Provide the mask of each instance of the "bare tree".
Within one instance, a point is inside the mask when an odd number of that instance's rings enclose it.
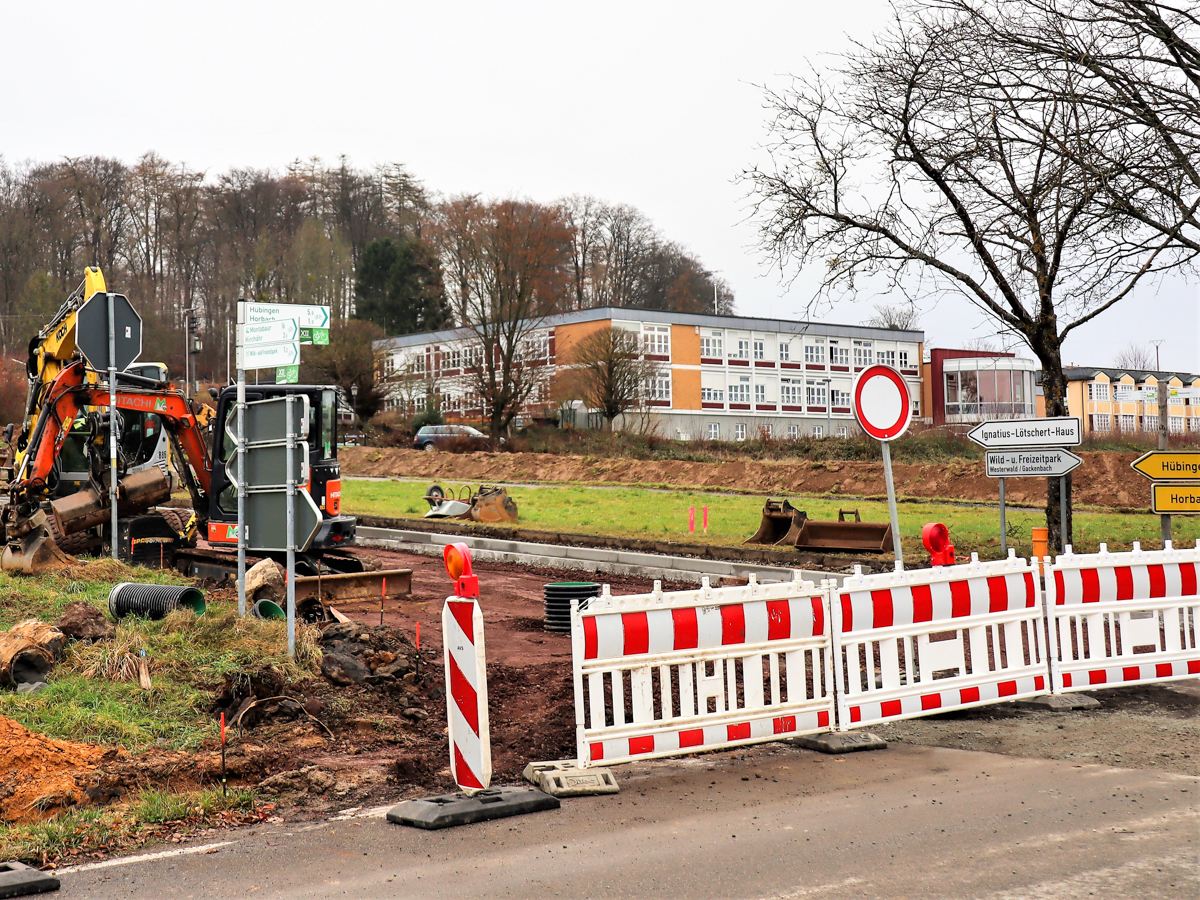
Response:
[[[581,339],[565,353],[562,382],[558,390],[562,398],[583,400],[589,409],[598,411],[603,418],[605,431],[611,431],[615,419],[642,407],[647,397],[647,384],[662,372],[661,363],[645,358],[638,333],[625,329],[608,327],[594,331]]]
[[[875,314],[866,320],[864,324],[870,327],[882,328],[894,330],[914,330],[919,328],[920,314],[912,304],[898,305],[875,304]]]
[[[446,274],[446,287],[460,323],[471,333],[472,366],[466,366],[470,394],[480,397],[487,426],[494,437],[500,437],[530,401],[547,399],[548,347],[543,323],[569,289],[570,230],[562,208],[512,200],[485,204],[470,196],[453,199],[441,207],[437,228]]]
[[[1181,262],[1170,240],[1115,209],[1107,199],[1106,184],[1141,158],[1112,139],[1106,116],[1072,101],[1076,76],[1068,66],[1053,66],[984,35],[971,14],[927,2],[899,6],[891,28],[844,58],[831,77],[799,78],[789,92],[769,94],[775,108],[773,166],[751,171],[765,243],[781,265],[814,263],[823,267],[822,297],[882,280],[893,290],[952,293],[967,298],[1002,328],[1027,343],[1042,365],[1047,415],[1066,415],[1066,386],[1060,349],[1066,336],[1130,294],[1142,279]],[[1047,518],[1055,548],[1064,544],[1061,521],[1057,491],[1048,493]],[[1108,154],[1083,164],[1071,148],[1106,139]],[[991,8],[995,29],[1007,28],[1018,8],[1001,2]]]
[[[1149,347],[1131,342],[1118,353],[1114,360],[1114,365],[1118,368],[1143,371],[1152,371],[1155,367],[1154,355]]]

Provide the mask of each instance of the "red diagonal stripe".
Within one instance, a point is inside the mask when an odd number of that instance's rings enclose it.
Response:
[[[459,747],[455,744],[454,749],[455,768],[454,771],[456,782],[463,787],[483,789],[484,785],[477,775],[466,762],[461,753]]]
[[[462,672],[455,660],[453,655],[448,655],[451,679],[450,690],[455,703],[469,726],[475,734],[479,735],[478,696],[477,691]]]
[[[467,641],[473,646],[474,642],[473,623],[473,614],[474,602],[450,601],[448,605],[453,617],[466,637]]]
[[[971,614],[970,588],[967,581],[955,581],[950,583],[952,602],[952,617],[965,617]]]
[[[822,600],[818,597],[811,598],[813,621],[813,627],[811,636],[815,637],[824,635],[824,613]]]
[[[871,591],[873,614],[873,628],[883,628],[892,626],[894,620],[892,598],[892,594],[890,590]]]
[[[1116,599],[1120,601],[1132,599],[1134,594],[1134,585],[1131,567],[1126,566],[1114,567],[1117,594]]]
[[[1055,571],[1056,599],[1056,605],[1061,605],[1065,603],[1065,587],[1063,571]]]
[[[585,659],[596,659],[598,654],[598,641],[597,628],[595,617],[591,616],[582,617],[585,642]]]
[[[1004,576],[993,576],[986,579],[989,596],[989,612],[993,613],[1004,612],[1008,610],[1008,596],[1007,581]]]
[[[849,594],[841,594],[842,616],[842,624],[841,628],[843,633],[854,631],[853,610],[851,599]]]
[[[1179,569],[1181,584],[1181,596],[1195,596],[1197,592],[1197,579],[1195,565],[1192,563],[1180,563]]]
[[[1097,569],[1080,569],[1080,573],[1082,585],[1082,602],[1087,603],[1099,602],[1100,598],[1100,592],[1098,574]]]
[[[932,620],[932,598],[930,585],[925,584],[912,586],[913,623],[927,622]]]
[[[1162,565],[1151,565],[1147,567],[1150,581],[1150,598],[1161,598],[1166,596],[1166,582],[1164,569]]]
[[[786,640],[791,636],[790,605],[788,600],[767,601],[768,640]]]

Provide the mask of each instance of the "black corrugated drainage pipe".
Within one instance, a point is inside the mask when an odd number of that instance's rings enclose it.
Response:
[[[581,608],[586,608],[588,599],[600,596],[601,584],[589,582],[546,583],[544,590],[544,631],[569,633],[571,629],[571,617],[572,601],[579,600]]]
[[[174,585],[119,583],[109,592],[109,611],[116,620],[129,614],[156,620],[164,618],[177,608],[189,608],[197,615],[204,615],[206,606],[203,594],[195,587]]]

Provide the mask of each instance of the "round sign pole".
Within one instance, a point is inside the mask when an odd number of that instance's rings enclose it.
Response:
[[[889,513],[895,557],[898,569],[903,569],[903,555],[890,453],[890,442],[904,434],[911,422],[911,402],[908,386],[899,372],[889,366],[875,365],[865,369],[856,377],[853,388],[854,410],[859,424],[868,435],[880,441],[888,499]]]

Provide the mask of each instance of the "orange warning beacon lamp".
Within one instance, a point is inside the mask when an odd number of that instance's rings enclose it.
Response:
[[[930,553],[930,566],[937,566],[954,565],[956,561],[954,545],[950,543],[947,526],[940,523],[927,523],[922,530],[922,538],[924,546]]]
[[[458,542],[445,545],[444,550],[444,563],[448,575],[453,582],[456,596],[464,598],[478,598],[479,594],[478,577],[473,573],[470,549],[465,543]]]

